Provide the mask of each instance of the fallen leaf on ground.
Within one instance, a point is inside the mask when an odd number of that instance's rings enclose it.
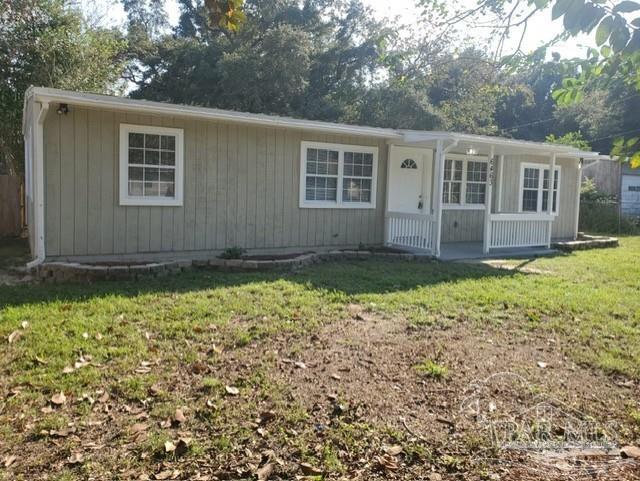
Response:
[[[16,460],[17,458],[17,456],[13,455],[7,455],[3,460],[3,466],[6,468],[10,467]]]
[[[175,446],[175,454],[176,456],[180,456],[186,453],[188,450],[191,443],[191,438],[179,438],[178,441]]]
[[[102,334],[98,333],[95,335],[95,339],[99,341],[103,339],[103,338]]]
[[[140,432],[145,431],[147,430],[149,426],[147,424],[143,423],[137,423],[133,425],[132,425],[130,429],[132,433],[136,433]]]
[[[640,448],[636,446],[624,446],[620,451],[622,457],[627,458],[629,458],[640,459]]]
[[[8,343],[11,344],[17,341],[22,335],[20,331],[13,331],[8,337]]]
[[[389,446],[385,448],[384,449],[385,453],[391,455],[391,456],[395,456],[401,453],[403,450],[402,446],[398,445],[392,445],[394,446]]]
[[[176,423],[180,424],[185,422],[186,421],[186,417],[185,417],[183,412],[181,408],[177,408],[174,415],[173,420]]]
[[[83,453],[73,453],[72,455],[67,458],[67,463],[70,464],[80,464],[84,462],[84,458],[82,454]]]
[[[65,366],[67,367],[63,368],[63,374],[68,374],[73,373],[75,369],[71,366]]]
[[[274,466],[272,463],[268,463],[257,470],[256,473],[258,481],[266,481],[272,474],[274,470]]]
[[[154,479],[157,480],[162,480],[175,479],[179,477],[180,475],[180,471],[176,470],[166,470],[161,472],[154,475]]]
[[[22,321],[22,324],[21,322],[22,329],[27,329],[29,325],[29,322],[27,321]]]
[[[301,369],[306,369],[307,367],[305,363],[301,361],[296,361],[294,364],[295,367]]]
[[[61,392],[52,396],[51,401],[54,404],[59,406],[64,404],[66,401],[66,397],[62,391],[59,391]]]
[[[395,457],[386,454],[377,458],[378,464],[384,469],[390,471],[395,471],[399,469],[399,465]]]
[[[239,394],[239,390],[237,387],[231,386],[225,386],[225,389],[227,393],[234,396]]]
[[[299,465],[302,472],[307,476],[320,476],[323,474],[323,470],[315,467],[310,464],[306,463],[300,463]]]
[[[542,369],[546,368],[548,364],[544,362],[538,361],[537,364],[538,367]]]

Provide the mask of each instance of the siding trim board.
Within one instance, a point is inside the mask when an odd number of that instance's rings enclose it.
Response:
[[[217,118],[199,115],[211,109],[198,109],[198,115],[184,116],[178,106],[162,106],[166,110],[136,109],[137,102],[100,98],[102,103],[89,106],[69,103],[69,113],[61,116],[44,104],[39,111],[33,90],[26,108],[29,141],[33,146],[25,160],[30,174],[27,203],[35,220],[30,227],[31,244],[38,262],[49,259],[164,257],[214,254],[234,245],[258,252],[295,251],[385,243],[385,215],[388,202],[389,156],[397,139],[406,139],[404,132],[302,121],[294,126],[284,121],[263,122],[264,116]],[[121,151],[124,147],[120,131],[127,125],[183,131],[183,174],[184,190],[181,206],[123,205],[120,201]],[[306,143],[337,145],[374,153],[371,205],[334,205],[320,210],[300,203],[305,185],[305,166],[303,152]],[[500,183],[488,203],[493,213],[518,213],[520,173],[524,163],[549,165],[548,155],[516,154],[499,151],[498,178]],[[557,165],[564,170],[558,192],[558,213],[552,224],[552,238],[574,237],[579,183],[578,152],[565,151],[557,157]],[[486,205],[433,206],[434,215],[441,213],[442,221],[436,230],[443,242],[482,242]],[[449,157],[457,157],[466,146],[450,143]],[[434,174],[426,182],[438,192]]]

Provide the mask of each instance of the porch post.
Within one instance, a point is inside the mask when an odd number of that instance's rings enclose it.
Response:
[[[493,165],[495,150],[493,144],[490,148],[490,152],[488,160],[486,185],[485,190],[485,207],[483,237],[483,253],[488,254],[490,249],[491,227],[491,218],[492,196],[492,187]]]
[[[384,245],[390,245],[389,224],[389,206],[390,200],[391,170],[394,147],[394,145],[389,142],[387,152],[387,158],[386,181],[385,211],[384,222]]]
[[[434,176],[436,180],[436,184],[434,190],[434,206],[435,228],[434,255],[440,258],[441,231],[442,217],[442,194],[444,175],[444,163],[443,140],[437,140],[435,158],[435,169]]]
[[[550,156],[549,171],[549,179],[547,203],[547,212],[550,217],[553,212],[553,196],[555,172],[556,156],[555,152]],[[549,220],[548,222],[547,243],[546,247],[550,249],[551,241],[553,220]]]
[[[505,156],[500,154],[499,158],[498,173],[497,182],[496,180],[497,187],[496,210],[498,213],[502,212],[502,194],[503,186],[504,166],[504,162]]]

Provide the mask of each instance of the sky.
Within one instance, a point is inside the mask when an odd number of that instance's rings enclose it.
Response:
[[[562,20],[551,20],[551,9],[536,14],[530,21],[521,47],[524,52],[529,53],[553,38],[562,31]],[[400,21],[409,26],[417,26],[417,18],[415,4],[415,0],[362,0],[365,4],[369,5],[380,19],[387,18],[399,17]],[[113,26],[123,24],[126,16],[119,0],[77,0],[80,5],[97,19],[101,24]],[[587,35],[581,35],[555,45],[549,52],[549,57],[552,52],[557,52],[564,58],[581,57],[585,56],[587,46],[595,46],[595,41]],[[166,0],[165,6],[170,24],[177,23],[179,12],[176,0]],[[466,34],[479,41],[488,40],[489,31],[485,28],[473,28],[469,25],[465,30]],[[520,36],[516,32],[505,44],[504,55],[516,51]],[[476,4],[476,0],[457,0],[456,4],[471,7]]]

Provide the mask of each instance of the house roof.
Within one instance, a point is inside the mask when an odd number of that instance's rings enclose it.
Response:
[[[27,92],[26,96],[33,96],[36,101],[55,103],[67,103],[95,108],[104,108],[150,114],[161,114],[192,118],[229,121],[233,122],[271,127],[282,127],[318,131],[337,134],[374,137],[385,139],[401,139],[403,134],[392,129],[379,128],[300,119],[270,115],[247,113],[218,109],[134,99],[122,97],[69,91],[39,87],[31,87]]]
[[[301,119],[271,115],[247,113],[218,109],[134,99],[129,98],[40,87],[30,87],[25,94],[25,104],[31,98],[38,102],[59,103],[66,103],[94,108],[101,108],[150,114],[161,114],[192,118],[229,121],[246,124],[314,131],[336,134],[373,137],[408,144],[428,144],[439,140],[481,145],[491,145],[506,149],[513,148],[534,152],[563,155],[569,157],[594,159],[607,157],[594,152],[586,152],[569,146],[489,136],[439,131],[399,130]]]

